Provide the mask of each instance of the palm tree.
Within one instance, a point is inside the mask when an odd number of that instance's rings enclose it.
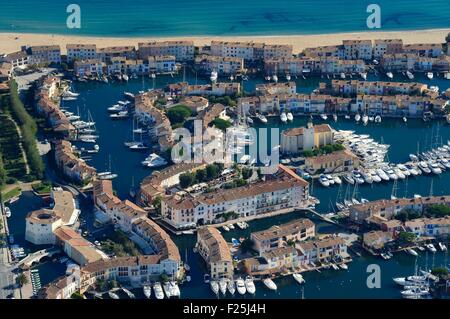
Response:
[[[28,279],[24,273],[20,273],[16,279],[16,282],[19,286],[21,289],[24,285],[28,284]]]

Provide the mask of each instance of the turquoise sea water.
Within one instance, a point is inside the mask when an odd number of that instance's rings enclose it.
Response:
[[[20,1],[0,0],[0,32],[23,32],[61,34],[114,36],[118,37],[131,36],[167,36],[212,35],[222,36],[229,35],[270,35],[309,34],[368,31],[366,21],[369,14],[365,10],[370,3],[377,3],[381,9],[382,30],[403,30],[441,28],[449,28],[450,14],[450,2],[446,0],[398,0],[394,1],[384,0],[375,1],[371,0],[254,0],[239,1],[227,0],[136,0],[130,1],[108,0],[79,0],[75,1],[25,0]],[[81,7],[81,29],[67,29],[66,24],[66,7],[73,2]]]

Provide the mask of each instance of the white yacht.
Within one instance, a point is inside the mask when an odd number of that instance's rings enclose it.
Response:
[[[342,184],[342,181],[339,176],[335,175],[334,177],[333,175],[333,179],[335,183],[335,184],[339,185]]]
[[[397,175],[399,179],[405,179],[406,177],[404,173],[397,167],[396,167],[393,169],[395,174]]]
[[[430,174],[431,172],[430,168],[429,168],[427,163],[423,161],[421,161],[418,163],[418,167],[426,174]]]
[[[109,291],[108,294],[111,299],[120,299],[119,296],[115,293],[111,291]]]
[[[363,80],[367,80],[367,72],[361,72],[360,75]]]
[[[407,248],[406,251],[407,253],[413,256],[418,256],[418,254],[415,250],[411,248]]]
[[[235,295],[234,294],[236,290],[236,288],[235,284],[233,280],[230,280],[227,285],[228,290],[231,295]]]
[[[253,280],[250,276],[247,276],[245,280],[245,287],[247,291],[251,294],[255,294],[256,290]]]
[[[290,112],[288,112],[287,115],[287,120],[289,121],[293,121],[294,119],[293,114]]]
[[[362,117],[362,121],[364,125],[367,125],[369,119],[367,115],[365,113]]]
[[[406,176],[410,176],[411,174],[410,170],[404,165],[403,164],[399,164],[398,163],[397,168],[406,178]]]
[[[143,288],[143,292],[146,298],[149,299],[151,296],[151,287],[147,285],[144,285]]]
[[[319,181],[322,186],[326,187],[330,186],[330,183],[328,179],[325,175],[321,175],[319,178]]]
[[[12,214],[10,208],[6,206],[4,207],[5,215],[7,218],[10,218]]]
[[[266,287],[271,290],[277,290],[277,287],[273,280],[269,278],[265,278],[264,280],[263,278],[263,282]]]
[[[395,180],[393,181],[398,180],[399,177],[396,174],[393,169],[392,169],[388,167],[389,168],[385,168],[384,171],[389,177],[389,179],[393,180]]]
[[[223,228],[222,229],[227,232],[231,230],[225,225],[221,227]]]
[[[242,278],[238,278],[236,281],[236,288],[238,292],[240,295],[244,295],[246,292],[246,288],[244,280]]]
[[[123,80],[128,81],[129,80],[129,76],[127,74],[123,74],[122,77]]]
[[[359,122],[361,118],[360,114],[356,114],[354,118],[356,122]]]
[[[426,75],[429,80],[433,79],[434,77],[434,76],[433,72],[427,72]]]
[[[372,179],[372,181],[377,183],[381,182],[381,178],[380,177],[375,171],[371,171],[370,174],[370,175]]]
[[[404,123],[408,123],[406,122],[408,121],[406,117],[403,117],[402,119]]]
[[[219,292],[219,285],[217,281],[211,280],[210,283],[210,287],[213,292],[213,293],[217,295]]]
[[[382,119],[380,115],[377,115],[374,120],[375,123],[381,123]]]
[[[428,163],[429,167],[430,168],[432,173],[437,175],[442,173],[442,170],[436,162],[430,162]]]
[[[291,80],[291,76],[288,74],[286,74],[286,80],[289,81]]]
[[[379,177],[384,181],[389,181],[390,178],[389,177],[382,169],[377,169],[376,172]]]
[[[430,252],[435,253],[437,251],[433,244],[427,244],[426,247]]]
[[[280,120],[284,123],[288,122],[287,121],[287,117],[286,113],[282,112],[280,115]]]
[[[260,114],[259,115],[258,113],[257,118],[262,122],[260,123],[267,124],[268,120],[267,119],[264,115]]]
[[[295,273],[292,275],[295,280],[300,284],[306,283],[305,282],[305,281],[303,277],[300,273]]]
[[[272,78],[272,79],[274,82],[278,82],[278,79],[277,75],[273,75]]]
[[[153,286],[154,294],[155,292],[155,297],[160,300],[163,299],[164,299],[164,295],[162,287],[160,283],[158,282],[156,282]]]
[[[169,283],[171,291],[171,296],[180,298],[180,290],[178,285],[176,281],[172,281]]]
[[[142,165],[152,168],[154,167],[158,167],[162,166],[167,165],[167,161],[162,157],[156,154],[157,153],[151,153],[142,163]]]
[[[446,245],[441,242],[438,243],[438,244],[441,251],[447,251],[447,249]]]
[[[212,71],[210,77],[211,82],[213,82],[217,81],[218,77],[218,73],[216,71]]]
[[[394,77],[392,72],[387,72],[386,75],[389,79],[393,79],[393,77]]]
[[[167,282],[163,284],[163,289],[165,294],[168,299],[170,299],[172,296],[172,288],[170,284],[170,282]]]
[[[371,184],[373,183],[373,181],[372,177],[370,173],[361,172],[361,175],[366,183]]]
[[[324,113],[319,116],[324,120],[327,120],[328,118],[326,114]]]
[[[409,290],[405,290],[401,291],[402,296],[417,296],[417,295],[421,296],[428,295],[429,293],[429,289],[425,287],[416,287],[416,288]]]
[[[408,70],[407,72],[406,70],[406,74],[408,78],[408,79],[413,80],[414,78],[414,77],[413,73]]]

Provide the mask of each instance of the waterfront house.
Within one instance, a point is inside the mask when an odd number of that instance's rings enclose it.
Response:
[[[328,124],[314,125],[310,122],[309,122],[306,127],[293,128],[282,131],[281,136],[281,152],[287,154],[297,154],[307,150],[317,149],[330,144],[334,143],[334,134],[331,128]]]
[[[202,227],[197,229],[197,244],[196,246],[199,253],[205,261],[210,272],[210,278],[217,280],[222,278],[233,279],[234,268],[231,254],[227,243],[219,231],[215,227]]]
[[[254,244],[254,249],[261,255],[262,253],[282,247],[298,241],[304,241],[315,236],[315,225],[310,219],[298,219],[287,223],[273,226],[266,230],[251,233],[250,238]]]
[[[145,60],[153,56],[174,56],[176,61],[184,62],[194,60],[195,47],[193,41],[163,41],[159,42],[138,43],[138,50],[139,58]]]
[[[104,70],[106,66],[100,59],[76,59],[74,62],[74,72],[76,76],[81,77],[88,76],[101,77],[103,74]]]
[[[211,41],[211,55],[226,57],[237,57],[249,62],[263,61],[264,60],[274,58],[287,58],[292,56],[293,47],[290,45],[271,45],[262,43],[248,42],[237,42],[215,41]]]
[[[157,56],[149,56],[148,59],[148,72],[153,73],[170,73],[175,72],[177,71],[176,62],[176,57],[173,55],[159,55]]]
[[[421,57],[425,57],[436,58],[441,56],[444,54],[443,49],[443,45],[440,43],[422,43],[418,44],[409,44],[403,45],[403,52],[406,53],[414,54]]]
[[[195,66],[201,73],[208,74],[214,71],[218,73],[218,75],[232,75],[241,74],[244,69],[244,59],[237,57],[227,57],[207,55],[200,55],[195,58]]]
[[[14,70],[16,68],[24,68],[28,66],[29,60],[29,58],[26,52],[27,51],[22,50],[21,51],[13,52],[0,57],[0,62],[5,62],[10,63],[10,71]]]
[[[342,80],[332,79],[330,88],[333,95],[392,95],[396,94],[405,95],[421,95],[428,90],[428,85],[422,83],[410,82],[406,83],[402,82],[369,81],[349,80]],[[328,91],[324,84],[322,91]]]
[[[71,63],[77,60],[87,60],[96,59],[97,57],[97,49],[95,44],[67,44],[66,46],[67,58],[67,62]]]
[[[283,94],[296,94],[296,83],[292,81],[288,82],[280,83],[276,82],[266,83],[262,83],[256,84],[255,90],[257,95],[262,95]]]
[[[363,234],[363,245],[366,249],[367,248],[373,252],[383,249],[387,243],[393,242],[394,240],[393,234],[387,231],[383,231],[375,230]]]
[[[391,54],[402,53],[403,51],[403,41],[400,39],[378,39],[374,41],[373,54],[373,58],[377,59],[381,59],[385,54]]]
[[[345,149],[346,150],[337,151],[327,154],[323,154],[315,156],[306,157],[304,167],[306,171],[314,173],[321,172],[330,173],[345,172],[354,170],[360,166],[360,160],[354,153],[349,150]]]
[[[334,236],[325,238],[313,240],[297,243],[295,246],[298,251],[298,266],[304,268],[308,268],[312,265],[316,265],[319,263],[325,263],[337,259],[341,259],[345,260],[350,257],[347,251],[347,245],[343,239],[339,237]]]
[[[366,60],[372,60],[373,53],[372,50],[372,40],[343,40],[344,55],[344,59],[349,60],[359,60],[357,59]]]
[[[206,109],[209,105],[209,100],[201,96],[185,96],[180,99],[179,103],[180,105],[184,105],[190,108],[193,113],[196,114]]]
[[[303,52],[303,55],[307,57],[334,57],[340,59],[344,59],[344,49],[342,45],[333,45],[329,46],[323,46],[310,48],[306,48]]]
[[[56,164],[64,176],[70,180],[80,183],[84,183],[90,181],[96,174],[96,169],[86,164],[86,162],[74,154],[72,146],[69,141],[61,140],[57,140],[52,143],[53,152],[54,150],[55,162]]]
[[[54,63],[59,65],[61,62],[61,51],[59,45],[46,45],[42,46],[32,46],[27,49],[28,55],[29,55],[28,59],[28,63],[32,65],[46,65]]]
[[[134,46],[113,46],[115,47],[111,47],[101,48],[97,49],[97,58],[98,58],[103,62],[107,63],[111,63],[113,57],[120,57],[125,58],[128,60],[134,60],[138,57],[137,56],[136,50]]]

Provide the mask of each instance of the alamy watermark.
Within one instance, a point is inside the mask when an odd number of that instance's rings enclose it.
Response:
[[[80,29],[81,27],[81,9],[79,5],[77,4],[69,4],[66,9],[66,13],[70,13],[66,20],[66,22],[67,28],[72,29]]]
[[[280,145],[278,128],[261,128],[257,130],[251,127],[228,127],[225,132],[211,127],[204,129],[202,120],[194,120],[194,135],[187,128],[178,128],[174,130],[174,139],[175,143],[171,152],[171,158],[174,163],[222,163],[229,164],[235,162],[246,164],[253,164],[258,162],[261,166],[261,173],[266,174],[272,174],[277,171],[279,160],[279,147]]]
[[[369,4],[366,9],[367,13],[371,13],[370,14],[367,18],[366,23],[368,28],[371,29],[380,29],[381,27],[381,9],[379,5],[377,4]]]

